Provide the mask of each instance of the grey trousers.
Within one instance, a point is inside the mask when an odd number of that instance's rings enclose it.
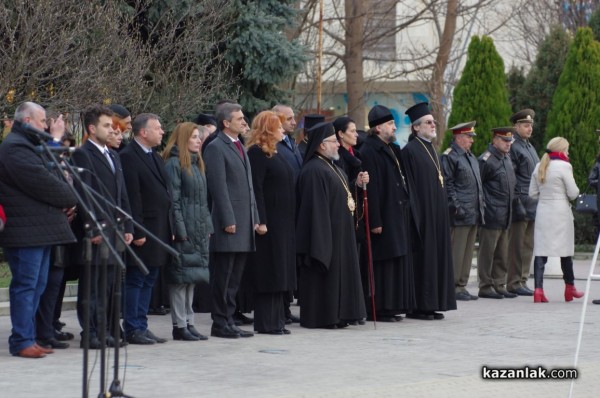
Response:
[[[179,328],[187,327],[187,325],[194,325],[194,312],[192,308],[195,284],[168,284],[171,310],[172,323]]]
[[[500,287],[504,287],[506,283],[508,260],[509,229],[489,229],[481,227],[479,237],[479,244],[478,265],[479,287],[480,291],[488,290],[492,287],[497,290]]]
[[[466,291],[466,286],[468,282],[472,263],[474,247],[478,228],[475,224],[471,226],[457,226],[451,228],[451,236],[452,256],[454,267],[454,272],[455,292],[457,293]]]
[[[509,263],[507,279],[507,290],[515,290],[525,285],[529,277],[533,254],[535,221],[521,221],[512,223],[510,228],[509,257]]]

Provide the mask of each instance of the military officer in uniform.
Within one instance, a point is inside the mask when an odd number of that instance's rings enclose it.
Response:
[[[532,174],[535,167],[539,160],[538,154],[529,141],[532,134],[533,120],[535,113],[532,109],[524,109],[511,116],[511,121],[516,132],[515,140],[510,149],[510,156],[516,176],[516,187],[514,209],[509,241],[509,264],[507,282],[507,291],[524,296],[532,296],[533,292],[527,285],[533,253],[533,243],[534,227],[537,204],[537,200],[530,198],[528,192]]]
[[[506,283],[508,256],[509,230],[512,218],[512,205],[515,189],[515,175],[509,153],[513,141],[514,127],[500,127],[492,129],[493,139],[487,150],[479,158],[479,165],[484,196],[485,208],[484,215],[485,223],[480,230],[480,243],[478,259],[479,297],[497,299],[518,297],[513,293],[506,290]]]
[[[451,230],[451,240],[454,269],[455,295],[457,300],[466,301],[479,299],[478,297],[470,294],[466,288],[469,278],[478,226],[484,222],[484,201],[479,166],[477,159],[470,150],[476,135],[474,127],[477,122],[462,123],[450,128],[453,134],[453,140],[450,147],[441,155],[441,160],[448,201]]]

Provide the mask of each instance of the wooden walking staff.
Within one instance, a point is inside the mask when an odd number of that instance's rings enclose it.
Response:
[[[374,277],[372,257],[371,246],[370,228],[369,224],[368,207],[368,203],[367,186],[365,183],[363,186],[363,212],[365,223],[366,234],[367,250],[368,274],[369,285],[370,295],[371,295],[372,313],[374,325],[374,329],[376,329],[376,311],[375,296]]]

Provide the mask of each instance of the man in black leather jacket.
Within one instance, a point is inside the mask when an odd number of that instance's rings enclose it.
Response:
[[[448,201],[449,213],[451,228],[451,237],[456,299],[461,301],[478,300],[477,296],[471,295],[466,288],[472,263],[474,246],[478,228],[484,221],[484,203],[482,186],[477,158],[470,151],[475,135],[474,128],[476,121],[459,124],[451,128],[454,137],[450,147],[441,155],[441,160]]]
[[[532,109],[524,109],[512,115],[511,120],[515,129],[515,140],[510,149],[510,155],[515,173],[516,179],[514,210],[509,237],[509,263],[507,279],[507,291],[524,296],[532,296],[533,292],[527,285],[533,253],[533,243],[534,227],[537,204],[537,200],[531,199],[528,194],[532,174],[535,167],[539,161],[539,157],[535,149],[529,141],[532,134],[533,119],[536,114]]]
[[[480,245],[478,259],[479,291],[478,297],[500,299],[517,297],[516,294],[508,292],[505,287],[508,261],[509,230],[512,218],[512,205],[516,180],[511,160],[508,154],[513,141],[514,128],[510,127],[493,128],[493,139],[487,150],[479,158],[479,163],[485,203],[485,210],[484,214],[485,222],[480,231]]]

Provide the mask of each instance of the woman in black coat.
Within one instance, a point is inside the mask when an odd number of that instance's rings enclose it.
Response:
[[[188,122],[178,125],[172,133],[163,152],[163,156],[172,194],[175,225],[175,247],[179,253],[178,257],[173,259],[167,267],[165,274],[168,285],[173,325],[173,339],[178,340],[207,340],[194,328],[194,313],[192,306],[195,284],[201,281],[208,281],[208,250],[209,238],[213,228],[207,201],[207,188],[203,162],[200,151],[201,145],[199,126]]]
[[[251,164],[254,190],[261,225],[257,228],[256,251],[249,256],[246,273],[250,277],[254,294],[254,328],[258,333],[279,334],[290,334],[285,327],[284,304],[289,292],[296,288],[295,254],[295,196],[294,171],[284,158],[277,153],[276,146],[283,138],[282,119],[272,111],[263,111],[254,118],[247,152]]]

